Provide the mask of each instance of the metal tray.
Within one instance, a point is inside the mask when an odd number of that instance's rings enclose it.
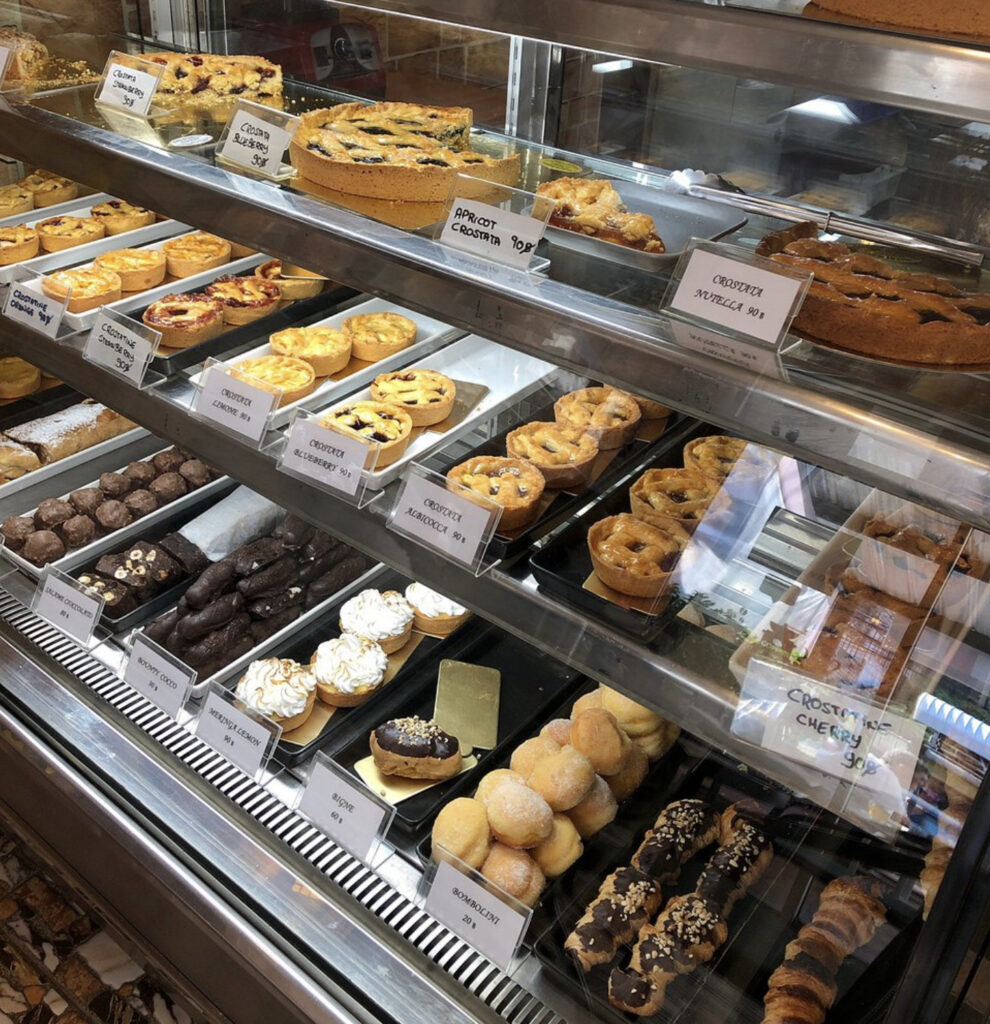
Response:
[[[0,219],[0,227],[15,226],[28,223],[38,219],[65,214],[70,214],[82,207],[88,211],[90,207],[114,198],[106,193],[97,193],[89,196],[79,196],[67,201],[47,207],[33,209],[24,213],[11,215]]]
[[[31,259],[0,267],[0,285],[8,284],[19,278],[19,271],[26,270],[38,273],[46,273],[91,260],[95,256],[116,249],[137,247],[149,242],[170,237],[189,230],[188,226],[173,220],[161,220],[139,228],[54,252],[41,252]],[[14,218],[14,223],[32,226],[38,222],[57,215],[88,217],[90,208],[103,200],[97,197],[87,197],[61,205],[58,213],[49,212],[56,207],[37,209],[19,219]]]
[[[228,477],[222,476],[197,489],[192,491],[119,529],[97,538],[87,545],[68,551],[63,557],[49,564],[64,572],[69,572],[142,535],[148,527],[153,527],[164,518],[196,502],[201,498],[224,489],[230,482]],[[0,551],[0,555],[34,578],[40,578],[45,566],[36,566],[5,545]],[[97,478],[86,483],[80,487],[97,487],[99,482]],[[160,448],[140,461],[147,462],[166,447]],[[36,506],[28,510],[13,514],[33,516]],[[56,497],[67,498],[67,492]]]
[[[294,301],[282,309],[254,322],[227,330],[216,337],[184,349],[167,349],[167,356],[161,349],[153,357],[150,366],[152,370],[169,377],[212,356],[216,357],[256,342],[260,331],[269,334],[294,326],[299,326],[308,319],[316,320],[332,308],[359,294],[352,289],[342,286],[334,286],[315,297]],[[133,313],[136,320],[142,316],[147,305]]]
[[[440,321],[381,299],[370,299],[312,323],[307,326],[340,328],[345,320],[353,316],[372,313],[393,312],[406,316],[417,325],[417,339],[413,344],[390,357],[371,363],[360,363],[358,368],[342,377],[324,378],[310,395],[278,408],[273,417],[275,427],[287,423],[294,409],[319,407],[348,395],[351,389],[370,383],[378,374],[409,365],[411,359],[418,360],[464,333]],[[272,351],[267,342],[238,354],[238,358],[247,359],[270,355]],[[197,374],[191,379],[194,384],[199,382],[201,375]]]
[[[649,214],[653,218],[657,233],[665,243],[666,251],[662,253],[647,253],[572,231],[548,225],[545,237],[550,244],[574,250],[587,255],[643,270],[659,272],[671,267],[683,253],[692,238],[713,240],[721,238],[744,226],[749,219],[732,207],[674,193],[668,193],[626,181],[613,179],[609,182],[619,193],[629,212]]]
[[[253,268],[268,259],[267,255],[257,253],[230,262],[224,265],[183,278],[165,282],[151,289],[130,293],[121,299],[102,307],[120,313],[130,313],[172,293],[194,291],[225,275],[234,275]],[[63,322],[76,331],[89,329],[99,316],[99,308],[81,313],[65,313]],[[159,240],[136,248],[154,250],[161,249],[167,239],[161,238]],[[71,266],[86,262],[73,258]],[[71,254],[77,250],[68,250]]]
[[[486,419],[510,406],[539,387],[550,374],[558,371],[554,365],[472,334],[453,343],[427,358],[404,361],[404,365],[433,369],[457,380],[483,383],[490,389],[458,425],[441,434],[429,428],[414,428],[412,438],[405,452],[398,460],[381,470],[364,474],[365,485],[372,490],[381,490],[401,475],[407,465],[422,458],[432,451],[461,437]],[[345,396],[347,401],[370,400],[370,389]]]
[[[58,411],[83,400],[84,396],[64,383],[36,391],[16,399],[9,400],[4,404],[0,404],[0,431],[35,418],[39,418]]]

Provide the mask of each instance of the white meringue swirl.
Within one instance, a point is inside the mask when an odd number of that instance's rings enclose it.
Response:
[[[388,665],[387,655],[377,643],[351,633],[343,633],[340,637],[321,644],[313,656],[310,667],[318,684],[330,687],[340,693],[353,693],[361,689],[370,689],[381,683]]]
[[[413,619],[413,610],[403,596],[395,590],[383,592],[368,588],[346,602],[340,610],[340,624],[342,631],[375,641],[383,640],[400,635],[408,628]]]
[[[289,718],[302,713],[305,709],[310,695],[316,688],[316,679],[306,667],[290,659],[268,658],[251,663],[236,686],[235,696],[251,709],[267,716]]]
[[[426,617],[450,616],[457,616],[462,615],[468,610],[449,598],[433,590],[418,582],[413,582],[406,587],[405,594],[406,601]]]

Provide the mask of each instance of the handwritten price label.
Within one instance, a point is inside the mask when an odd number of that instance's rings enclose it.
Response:
[[[8,69],[10,65],[11,51],[10,47],[4,47],[0,46],[0,86],[2,86]]]
[[[545,229],[545,223],[531,216],[506,211],[496,206],[465,198],[455,198],[439,240],[445,244],[502,263],[524,269],[528,266]]]
[[[256,443],[260,442],[265,433],[270,415],[279,400],[277,395],[231,375],[223,364],[212,364],[203,373],[200,389],[193,407],[196,414],[213,421],[226,429],[243,436]]]
[[[68,303],[68,297],[62,300],[44,294],[41,289],[39,280],[29,282],[15,282],[11,284],[4,304],[2,315],[6,318],[23,325],[51,339],[56,338]]]
[[[297,417],[288,433],[286,445],[279,458],[278,468],[350,497],[357,493],[369,453],[369,446],[361,440],[324,427],[317,420],[306,417]]]
[[[299,118],[291,115],[280,114],[259,104],[241,100],[230,117],[217,154],[224,161],[270,177],[280,170],[283,156],[295,131]]]
[[[138,116],[146,116],[151,108],[152,102],[159,83],[161,72],[157,74],[115,61],[115,54],[111,54],[104,72],[102,86],[97,97],[97,102],[120,109]]]
[[[128,317],[102,307],[96,322],[88,335],[83,354],[87,360],[101,366],[136,386],[140,386],[161,335]]]

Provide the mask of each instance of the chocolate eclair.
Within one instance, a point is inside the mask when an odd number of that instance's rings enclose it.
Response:
[[[436,723],[414,716],[390,720],[377,727],[370,735],[370,747],[375,763],[382,774],[415,779],[444,780],[460,772],[462,760],[458,739],[442,730]]]

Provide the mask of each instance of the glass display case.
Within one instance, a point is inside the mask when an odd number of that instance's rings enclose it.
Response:
[[[985,286],[985,37],[953,38],[947,24],[860,24],[838,1],[575,3],[570,10],[453,4],[145,0],[94,5],[81,21],[51,0],[24,0],[0,18],[0,129],[7,186],[0,186],[0,343],[9,361],[0,411],[0,716],[5,815],[45,843],[214,1017],[237,1020],[554,1021],[973,1021],[986,1011],[990,613],[990,305]],[[712,285],[757,297],[752,273],[803,283],[795,318],[766,338],[677,312],[670,282],[703,256],[733,260]],[[467,248],[448,229],[456,210],[473,225]]]

